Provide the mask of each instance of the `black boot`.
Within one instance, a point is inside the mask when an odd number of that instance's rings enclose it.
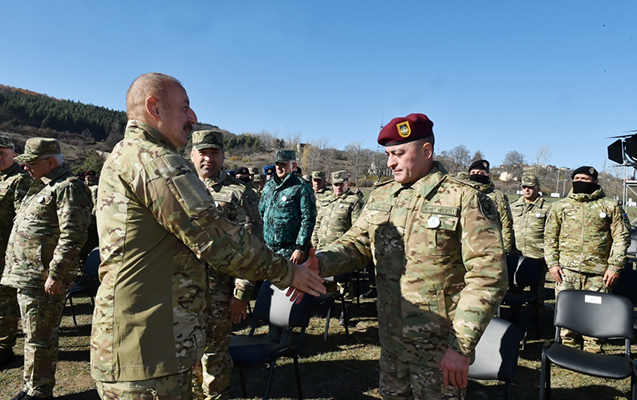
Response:
[[[23,391],[21,391],[18,395],[11,399],[12,400],[24,400],[27,395],[27,393]]]
[[[0,349],[0,370],[4,369],[10,365],[14,360],[14,355],[13,351],[10,347],[9,349]]]

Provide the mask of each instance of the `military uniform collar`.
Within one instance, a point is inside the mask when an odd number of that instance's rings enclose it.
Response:
[[[125,133],[125,138],[141,138],[153,141],[160,144],[165,146],[174,151],[176,151],[176,149],[172,143],[162,134],[157,130],[149,125],[137,120],[128,120]]]
[[[430,170],[428,174],[410,185],[404,185],[397,183],[395,183],[391,190],[391,195],[396,196],[402,189],[412,189],[417,191],[424,198],[442,182],[446,178],[447,172],[443,165],[439,161],[434,161],[432,169]]]
[[[274,179],[274,183],[275,183],[277,187],[281,187],[285,184],[288,183],[292,184],[294,183],[294,179],[293,177],[297,175],[293,172],[292,172],[288,174],[287,174],[283,180],[279,180],[281,179],[275,174],[275,176],[271,179]]]
[[[14,163],[3,171],[0,171],[0,176],[4,176],[12,174],[15,172],[20,170],[21,169],[18,163],[14,161]]]
[[[568,198],[572,199],[579,202],[587,202],[596,200],[605,197],[605,194],[603,190],[600,185],[600,188],[595,191],[591,194],[583,193],[573,193],[572,188],[568,194]]]
[[[53,170],[49,173],[41,178],[41,180],[45,185],[49,185],[52,182],[57,180],[62,176],[72,172],[66,163],[64,163],[58,167]]]
[[[228,176],[227,170],[224,170],[226,169],[222,167],[218,174],[215,175],[210,178],[209,179],[216,184],[223,182]]]
[[[484,193],[487,193],[495,189],[495,185],[491,179],[488,183],[484,184],[473,181],[471,181],[475,186],[477,189]]]

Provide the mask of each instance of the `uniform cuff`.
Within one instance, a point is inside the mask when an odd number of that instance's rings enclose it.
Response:
[[[246,291],[238,289],[235,288],[233,292],[233,296],[239,300],[244,301],[249,301],[251,298],[252,294],[252,290],[246,290]]]
[[[461,347],[456,336],[452,334],[450,334],[448,338],[448,343],[449,347],[456,351],[458,353],[465,356],[470,357],[472,353],[471,351],[466,351],[463,349]]]
[[[609,266],[608,268],[609,270],[618,274],[620,274],[624,267],[622,266]]]

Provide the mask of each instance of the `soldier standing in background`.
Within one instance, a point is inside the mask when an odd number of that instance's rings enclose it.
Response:
[[[10,233],[12,229],[14,218],[22,200],[31,186],[32,178],[13,160],[16,155],[14,145],[9,138],[0,136],[0,278],[5,264],[5,254]],[[18,321],[20,317],[17,299],[17,289],[0,284],[0,371],[8,366],[14,359],[13,345],[15,345],[18,326]]]
[[[64,163],[59,142],[55,139],[41,138],[32,138],[27,140],[24,153],[15,159],[26,163],[27,171],[35,181],[23,201],[16,215],[6,251],[5,269],[0,284],[18,289],[18,301],[22,318],[22,327],[25,333],[24,356],[24,388],[13,400],[43,398],[52,399],[58,353],[59,329],[67,289],[73,282],[76,276],[80,251],[87,239],[87,232],[92,204],[90,191],[81,180],[74,176],[69,167]]]
[[[538,295],[531,316],[532,327],[539,328],[539,315],[544,303],[544,290],[545,278],[547,271],[546,263],[544,259],[544,230],[547,216],[552,204],[547,201],[540,194],[540,186],[538,178],[534,175],[527,175],[522,177],[521,181],[522,191],[523,195],[511,204],[511,211],[513,219],[516,248],[521,252],[522,256],[529,258],[536,259],[542,264],[541,282],[538,289]]]
[[[395,180],[376,185],[356,223],[342,237],[313,255],[313,250],[306,264],[313,267],[320,266],[321,276],[330,276],[362,268],[373,259],[376,266],[377,301],[381,350],[380,363],[380,392],[384,399],[458,399],[463,397],[467,383],[468,368],[478,341],[501,301],[508,283],[501,234],[493,202],[467,182],[451,177],[440,163],[433,160],[434,148],[433,124],[424,114],[411,114],[406,117],[393,119],[379,132],[378,143],[384,146]]]
[[[102,168],[98,193],[97,216],[101,258],[100,273],[101,284],[96,295],[91,338],[91,372],[101,399],[122,398],[131,400],[153,398],[190,399],[192,370],[203,355],[210,312],[206,263],[221,273],[255,281],[269,279],[281,288],[292,286],[314,295],[325,292],[320,278],[306,268],[299,267],[268,250],[260,240],[219,214],[208,191],[185,159],[175,151],[186,143],[189,133],[197,120],[185,90],[179,81],[165,74],[149,73],[136,78],[127,92],[126,103],[128,122],[123,140],[116,145]]]
[[[266,183],[259,204],[259,210],[264,226],[264,239],[268,248],[297,264],[304,262],[307,258],[311,243],[311,238],[316,218],[315,196],[310,186],[300,177],[294,173],[297,167],[295,150],[277,150],[275,156],[275,176]],[[271,341],[282,341],[286,342],[291,339],[291,328],[286,328],[285,336],[281,339],[281,329],[271,325],[267,339]]]
[[[255,174],[253,182],[255,185],[256,189],[254,189],[255,192],[258,198],[260,199],[262,192],[266,182],[266,176],[263,174]]]
[[[228,353],[228,348],[233,324],[244,320],[255,283],[242,279],[234,279],[209,268],[209,289],[212,302],[212,312],[214,329],[208,329],[207,345],[202,359],[203,373],[203,391],[207,399],[225,399],[229,397],[232,361]],[[219,210],[227,219],[245,227],[253,235],[262,238],[262,224],[258,209],[258,200],[253,191],[237,178],[228,175],[223,165],[225,158],[222,130],[206,130],[192,132],[192,148],[190,156],[199,177],[209,190]],[[237,175],[243,172],[239,167]]]
[[[572,173],[573,187],[567,197],[552,204],[544,232],[544,255],[551,275],[556,282],[555,287],[556,296],[563,290],[588,290],[596,292],[608,292],[617,281],[626,261],[626,253],[630,243],[630,233],[629,222],[620,204],[615,200],[606,197],[597,180],[598,172],[591,166],[581,166]],[[584,350],[596,353],[603,353],[603,340],[596,338],[584,337]],[[575,346],[575,333],[562,328],[561,335],[564,344]]]
[[[477,183],[476,187],[482,192],[486,194],[492,199],[496,206],[502,232],[504,247],[507,254],[513,253],[516,249],[513,228],[513,220],[510,209],[508,197],[503,192],[496,188],[491,179],[490,168],[490,163],[486,160],[478,160],[473,162],[469,168],[469,179]]]
[[[324,206],[325,200],[328,196],[332,194],[332,189],[327,186],[325,177],[325,173],[322,171],[312,171],[311,178],[312,186],[316,199],[317,213],[320,208]]]

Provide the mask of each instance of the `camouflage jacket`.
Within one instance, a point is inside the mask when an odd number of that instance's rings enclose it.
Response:
[[[361,198],[349,189],[339,197],[333,193],[326,198],[323,205],[317,211],[317,215],[316,224],[313,231],[312,242],[315,248],[319,249],[341,237],[354,223],[361,213],[364,203]]]
[[[575,194],[570,192],[568,197],[552,204],[544,232],[544,251],[545,259],[549,268],[556,266],[578,272],[602,275],[608,269],[618,273],[623,269],[626,259],[626,253],[630,243],[630,232],[628,219],[618,202],[606,197],[601,188],[590,194],[579,193]]]
[[[316,212],[315,198],[312,188],[294,173],[290,173],[282,181],[276,176],[266,182],[259,205],[259,209],[264,225],[264,241],[270,249],[289,258],[295,249],[306,251],[310,248],[312,232],[315,224]]]
[[[5,253],[14,218],[22,200],[28,191],[32,181],[32,179],[15,161],[14,164],[3,171],[0,172],[0,277],[4,267]]]
[[[205,345],[208,289],[205,262],[223,274],[255,281],[269,279],[283,289],[292,283],[294,268],[290,262],[268,250],[262,242],[238,225],[230,222],[219,214],[208,191],[192,168],[160,132],[138,121],[129,120],[123,140],[116,145],[105,163],[101,174],[98,193],[97,222],[100,239],[100,278],[102,282],[96,295],[91,340],[91,374],[97,381],[138,381],[175,374],[191,370],[203,354]]]
[[[475,184],[474,186],[476,187],[482,192],[486,194],[492,199],[496,206],[500,223],[505,252],[509,254],[516,250],[515,239],[513,228],[513,221],[508,198],[503,192],[496,188],[492,181],[487,184]]]
[[[316,201],[317,215],[318,217],[318,212],[326,203],[327,198],[333,195],[333,190],[326,185],[325,186],[313,194],[315,194]]]
[[[546,200],[541,195],[532,202],[526,202],[522,195],[520,198],[511,204],[511,209],[514,225],[515,242],[518,250],[526,257],[540,259],[544,259],[544,229],[547,216],[552,204]]]
[[[449,176],[438,161],[428,175],[409,186],[404,186],[392,180],[377,187],[371,194],[359,218],[343,237],[317,252],[322,276],[330,276],[362,268],[373,259],[376,266],[377,302],[381,348],[400,360],[419,365],[439,364],[445,351],[449,347],[464,355],[471,356],[479,339],[504,295],[508,281],[501,235],[493,202],[466,182]]]
[[[246,184],[228,174],[226,170],[222,169],[217,176],[210,178],[205,178],[204,183],[212,195],[214,200],[222,215],[231,221],[239,224],[245,227],[249,232],[262,239],[263,233],[263,227],[258,210],[258,200],[253,190],[249,188]],[[241,300],[250,300],[254,287],[254,283],[243,279],[236,279],[234,282],[234,296]],[[214,273],[210,273],[212,278]]]
[[[90,191],[81,180],[75,177],[68,165],[64,164],[33,183],[16,214],[6,252],[5,267],[1,283],[9,287],[43,289],[47,277],[63,283],[63,288],[72,283],[79,270],[78,264],[80,251],[87,239],[87,232],[92,204]]]
[[[92,215],[95,215],[95,207],[97,203],[97,199],[98,185],[96,182],[92,182],[88,184],[87,185],[87,186],[91,192],[91,196],[93,203],[93,207],[91,211]]]

